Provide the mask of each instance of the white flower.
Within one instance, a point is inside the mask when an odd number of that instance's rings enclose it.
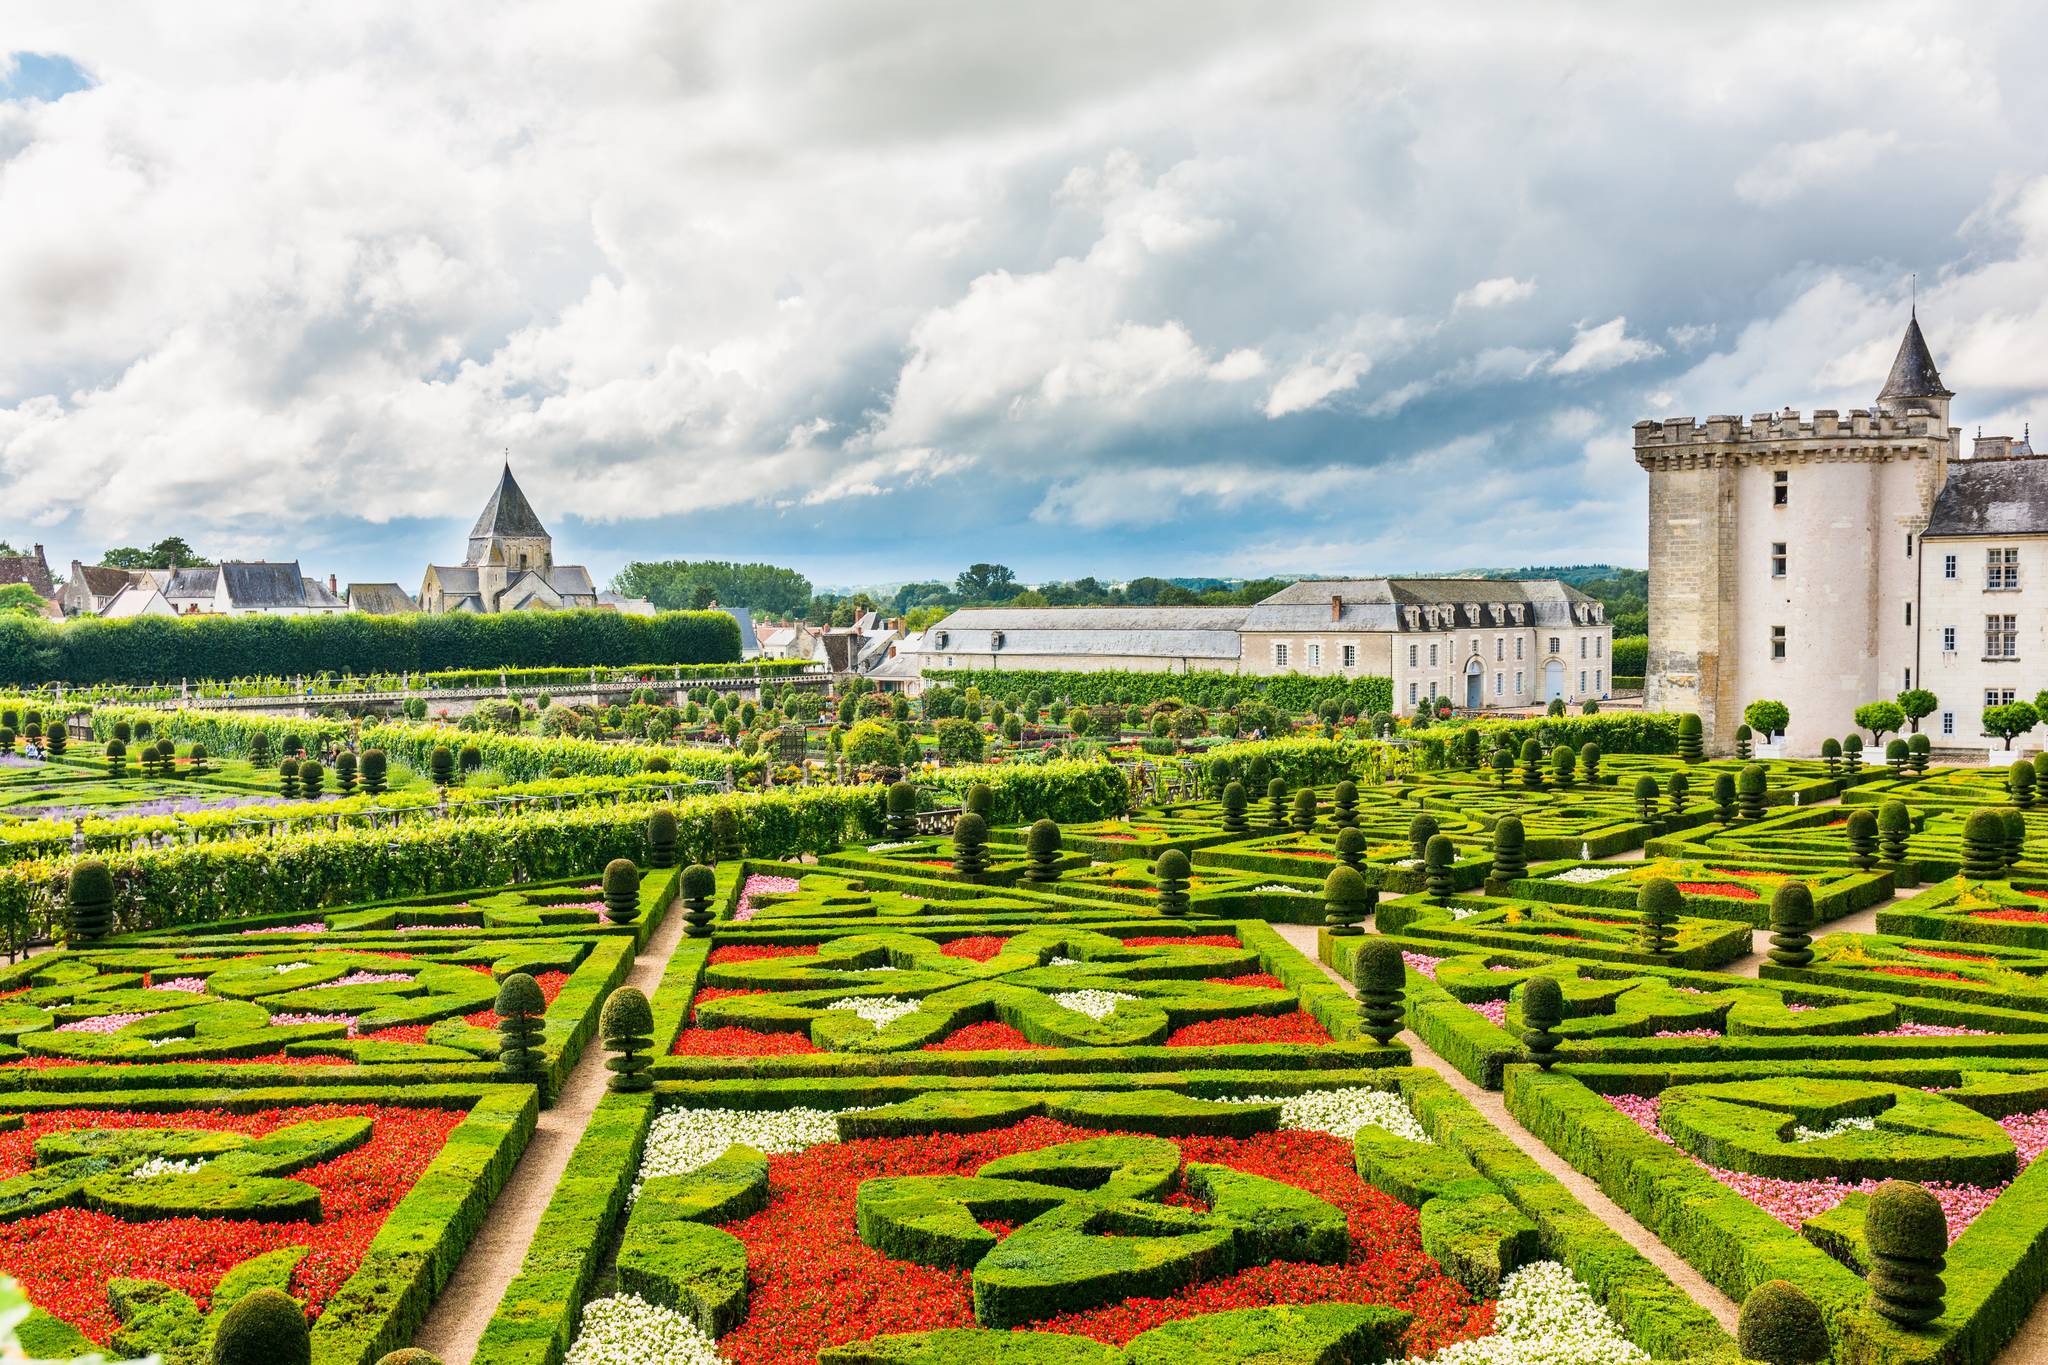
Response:
[[[280,974],[288,973],[312,967],[313,963],[301,961],[277,965],[273,970]]]
[[[1621,874],[1629,869],[1625,867],[1611,867],[1588,866],[1569,869],[1548,879],[1555,881],[1575,883],[1587,883],[1601,881]]]
[[[1454,921],[1460,921],[1481,913],[1478,908],[1458,906],[1449,906],[1449,911]]]
[[[1078,991],[1054,993],[1050,998],[1053,1002],[1063,1007],[1099,1020],[1103,1019],[1114,1012],[1120,1002],[1134,1000],[1140,997],[1128,993],[1100,990],[1082,990]]]
[[[180,1160],[157,1157],[146,1160],[129,1172],[129,1178],[138,1180],[167,1175],[189,1174],[200,1170],[207,1162],[202,1158]]]
[[[896,997],[863,997],[837,1000],[827,1005],[826,1009],[848,1011],[867,1021],[878,1030],[894,1020],[915,1012],[922,1007],[919,1001]]]
[[[1063,956],[1054,956],[1048,960],[1045,966],[1066,968],[1083,965],[1081,960]]]
[[[1324,1089],[1291,1096],[1251,1096],[1244,1103],[1281,1103],[1283,1128],[1323,1132],[1341,1138],[1353,1138],[1362,1127],[1375,1126],[1412,1141],[1427,1144],[1431,1141],[1398,1093],[1361,1089]]]
[[[564,1365],[725,1365],[713,1342],[688,1315],[627,1294],[594,1300],[585,1306],[580,1332],[564,1358]]]
[[[1804,1125],[1796,1125],[1793,1131],[1793,1139],[1798,1142],[1808,1142],[1841,1136],[1854,1131],[1875,1131],[1875,1118],[1850,1116],[1838,1119],[1821,1128],[1811,1128]]]
[[[914,841],[886,842],[868,845],[867,851],[877,853],[893,851],[921,846],[922,841],[912,840]]]
[[[682,1174],[718,1159],[732,1143],[742,1143],[766,1154],[791,1154],[822,1142],[838,1141],[837,1112],[807,1108],[759,1111],[723,1109],[676,1108],[659,1109],[651,1123],[634,1189],[636,1198],[640,1182],[656,1177]]]
[[[1585,1287],[1560,1263],[1545,1260],[1524,1267],[1505,1278],[1496,1308],[1495,1334],[1449,1345],[1429,1357],[1411,1357],[1403,1365],[1635,1365],[1650,1358],[1631,1342]]]
[[[1281,893],[1293,895],[1314,895],[1318,893],[1307,889],[1283,884],[1267,884],[1253,888],[1254,893]]]

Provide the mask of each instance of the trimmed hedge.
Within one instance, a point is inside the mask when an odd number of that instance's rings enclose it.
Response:
[[[959,688],[976,687],[986,699],[1017,703],[1043,691],[1072,705],[1139,704],[1173,697],[1203,708],[1219,708],[1232,698],[1257,698],[1289,712],[1307,712],[1326,699],[1338,699],[1350,714],[1363,718],[1393,708],[1392,680],[1385,677],[1321,678],[1298,674],[1271,676],[1204,670],[1177,673],[1101,670],[1082,672],[1043,670],[927,670],[925,678]]]

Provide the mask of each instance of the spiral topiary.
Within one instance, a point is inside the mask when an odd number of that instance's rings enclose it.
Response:
[[[45,738],[45,750],[51,756],[60,758],[65,754],[68,744],[68,724],[62,719],[57,719],[51,726]]]
[[[673,810],[662,806],[650,813],[645,826],[645,836],[648,864],[654,868],[663,869],[675,866],[678,834],[678,820]]]
[[[1877,820],[1882,853],[1885,861],[1897,866],[1905,862],[1908,850],[1908,841],[1912,828],[1911,815],[1907,805],[1898,801],[1887,801],[1879,809]]]
[[[1737,1340],[1741,1358],[1766,1365],[1815,1365],[1828,1359],[1832,1348],[1823,1315],[1813,1301],[1795,1285],[1781,1279],[1764,1282],[1753,1289],[1743,1301],[1738,1322]]]
[[[358,782],[358,759],[352,751],[344,750],[335,755],[334,770],[338,790],[344,796],[354,795]],[[201,746],[194,745],[194,761],[200,761],[204,752]]]
[[[1894,737],[1885,746],[1885,760],[1894,778],[1898,779],[1904,776],[1910,756],[1910,751],[1904,738]]]
[[[2025,815],[2016,808],[2007,808],[2002,815],[2005,828],[2003,855],[2005,869],[2009,871],[2023,858],[2027,829]]]
[[[1937,1198],[1918,1183],[1888,1179],[1870,1194],[1865,1211],[1864,1232],[1871,1263],[1867,1277],[1871,1309],[1891,1321],[1909,1327],[1927,1324],[1942,1315],[1946,1288],[1941,1276],[1949,1243],[1946,1216]]]
[[[1572,786],[1576,778],[1577,751],[1566,745],[1560,745],[1552,750],[1551,758],[1552,778],[1557,785],[1568,788]]]
[[[296,799],[300,795],[299,760],[288,758],[280,762],[278,766],[281,795],[288,800]]]
[[[1334,851],[1337,861],[1345,866],[1362,871],[1365,860],[1366,840],[1362,830],[1352,827],[1340,830],[1334,841]]]
[[[1820,754],[1830,779],[1838,775],[1842,754],[1842,746],[1838,740],[1831,737],[1823,739],[1820,748]]]
[[[1332,803],[1332,821],[1340,829],[1356,827],[1359,823],[1357,812],[1358,786],[1354,781],[1347,779],[1338,783],[1334,789]]]
[[[605,919],[614,924],[630,924],[640,915],[640,870],[630,859],[618,858],[607,863],[602,876],[602,893]]]
[[[1680,716],[1677,729],[1677,755],[1685,763],[1698,763],[1704,758],[1703,737],[1703,725],[1700,717],[1695,713],[1685,713]]]
[[[1506,815],[1497,820],[1494,831],[1491,879],[1498,883],[1506,883],[1525,876],[1527,871],[1526,840],[1525,830],[1522,820],[1518,816]]]
[[[737,859],[742,856],[742,849],[740,825],[737,813],[730,805],[721,804],[713,809],[711,816],[711,827],[714,863]]]
[[[600,1027],[605,1049],[612,1054],[606,1061],[606,1069],[611,1073],[607,1083],[610,1090],[622,1093],[641,1093],[653,1088],[651,1056],[653,1022],[651,1008],[646,996],[636,988],[623,985],[608,997],[601,1012]]]
[[[66,894],[67,921],[70,939],[90,941],[105,937],[112,931],[113,919],[114,880],[108,866],[98,859],[85,859],[75,865],[69,875]]]
[[[1524,741],[1520,753],[1520,762],[1522,769],[1524,785],[1533,789],[1542,787],[1542,773],[1543,753],[1541,743],[1536,739],[1532,738]]]
[[[1810,966],[1813,960],[1811,931],[1817,921],[1811,889],[1802,881],[1786,880],[1775,890],[1770,907],[1771,946],[1768,953],[1769,960],[1782,967],[1798,969]]]
[[[363,753],[359,762],[364,792],[371,796],[381,795],[387,788],[388,760],[385,751],[379,748],[368,748]]]
[[[1864,748],[1864,743],[1860,735],[1851,734],[1842,741],[1842,754],[1844,769],[1847,776],[1854,777],[1861,771]]]
[[[1996,810],[1981,808],[1971,812],[1964,823],[1962,871],[1966,876],[1978,879],[1996,879],[2002,875],[2005,867],[2004,858],[2005,827],[2003,818]]]
[[[954,870],[965,877],[974,878],[985,874],[988,866],[986,849],[988,834],[987,824],[982,815],[970,809],[963,812],[956,820],[952,837]]]
[[[1026,881],[1042,885],[1055,883],[1060,875],[1062,836],[1059,824],[1049,819],[1039,819],[1028,829],[1025,842],[1027,866]]]
[[[534,1081],[539,1079],[544,1059],[542,1018],[546,1009],[545,998],[534,977],[522,972],[514,972],[503,978],[495,1003],[495,1012],[499,1020],[499,1075],[507,1080]]]
[[[1908,737],[1909,767],[1916,778],[1926,772],[1931,760],[1932,741],[1926,734],[1916,732]]]
[[[1869,809],[1860,807],[1849,813],[1845,828],[1851,856],[1859,870],[1870,871],[1875,865],[1878,840],[1877,819]]]
[[[1676,942],[1676,926],[1684,910],[1684,898],[1675,882],[1659,877],[1646,880],[1638,891],[1638,943],[1643,950],[1660,956],[1671,952]]]
[[[1248,797],[1244,784],[1232,780],[1223,787],[1220,799],[1222,815],[1222,828],[1228,833],[1245,833],[1249,829],[1246,813],[1248,806]]]
[[[453,752],[446,745],[437,745],[430,751],[428,764],[430,778],[437,787],[445,788],[453,784],[455,773],[455,760]]]
[[[1268,813],[1268,823],[1275,828],[1284,826],[1286,822],[1288,789],[1284,780],[1275,776],[1268,783],[1266,789]]]
[[[1514,766],[1514,756],[1508,748],[1504,746],[1494,750],[1487,763],[1494,775],[1497,785],[1504,788]]]
[[[1596,742],[1588,741],[1579,748],[1579,765],[1586,782],[1590,785],[1599,783],[1599,766],[1604,753]]]
[[[1689,796],[1689,779],[1683,771],[1674,771],[1669,776],[1666,783],[1666,795],[1670,812],[1675,816],[1684,816]]]
[[[911,839],[915,833],[915,817],[919,800],[917,788],[908,781],[897,781],[888,787],[886,799],[886,833],[891,840],[902,841]]]
[[[1339,864],[1326,877],[1323,892],[1325,907],[1324,923],[1330,935],[1340,937],[1361,935],[1360,922],[1374,911],[1377,894],[1358,870]]]
[[[1187,887],[1191,872],[1189,861],[1184,853],[1177,849],[1167,849],[1160,854],[1152,868],[1157,888],[1157,906],[1162,915],[1184,917],[1190,912],[1190,903]]]
[[[1362,1031],[1380,1045],[1386,1045],[1398,1035],[1404,1023],[1405,963],[1398,946],[1386,939],[1374,935],[1360,944],[1353,965],[1353,979],[1357,990]]]
[[[1731,774],[1721,772],[1716,774],[1713,786],[1713,801],[1716,811],[1716,818],[1723,823],[1730,823],[1735,819],[1737,798],[1736,781]]]
[[[1746,821],[1761,820],[1765,807],[1765,795],[1768,783],[1766,772],[1760,764],[1751,763],[1742,768],[1737,775],[1737,799],[1741,818]]]
[[[685,935],[694,938],[705,938],[711,936],[714,916],[712,902],[716,892],[716,875],[712,868],[699,864],[691,864],[682,871],[679,880],[679,891],[682,903]]]
[[[1437,819],[1426,811],[1418,814],[1411,819],[1408,831],[1412,857],[1418,860],[1423,859],[1428,842],[1440,832],[1441,826]]]
[[[279,1289],[265,1287],[253,1290],[236,1300],[222,1316],[211,1344],[210,1365],[310,1365],[312,1354],[310,1333],[301,1304]]]
[[[1437,834],[1428,839],[1424,849],[1424,879],[1428,894],[1440,905],[1447,905],[1454,893],[1453,877],[1451,867],[1455,857],[1455,846],[1449,835]]]
[[[1524,1027],[1522,1035],[1526,1060],[1546,1072],[1555,1064],[1561,1039],[1557,1031],[1564,1018],[1564,1005],[1561,987],[1554,978],[1538,976],[1527,981],[1519,990],[1520,1011]]]
[[[248,746],[247,759],[251,766],[259,769],[269,766],[271,755],[271,743],[269,735],[265,732],[259,730],[250,737]]]
[[[1738,760],[1747,761],[1753,756],[1753,733],[1750,726],[1745,723],[1737,726],[1734,739],[1735,756]]]
[[[298,780],[302,798],[309,800],[318,799],[322,793],[325,779],[325,770],[323,765],[317,761],[308,759],[301,762],[298,766]]]
[[[1295,794],[1291,823],[1293,828],[1297,834],[1308,834],[1315,829],[1317,818],[1317,802],[1314,791],[1310,788],[1305,787]]]

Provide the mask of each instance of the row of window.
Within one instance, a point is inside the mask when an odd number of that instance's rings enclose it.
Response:
[[[2018,549],[2014,547],[1998,547],[1987,549],[1985,589],[1989,591],[2017,591],[2019,587]],[[1769,564],[1771,578],[1782,579],[1788,575],[1788,546],[1786,542],[1771,542]],[[1958,578],[1958,555],[1948,554],[1943,557],[1943,578],[1953,581]],[[1907,532],[1907,557],[1912,555],[1912,533]],[[1909,624],[1911,607],[1907,607]]]
[[[1306,665],[1311,668],[1320,668],[1323,664],[1323,649],[1320,642],[1310,642],[1305,647]],[[1291,654],[1290,645],[1284,642],[1277,642],[1272,646],[1274,666],[1282,668],[1289,667]],[[1339,650],[1340,667],[1348,669],[1357,667],[1357,645],[1344,643]]]
[[[1579,641],[1579,658],[1604,658],[1605,637],[1582,637]],[[1411,644],[1408,649],[1408,664],[1410,668],[1420,667],[1421,645]],[[1505,661],[1506,637],[1495,636],[1495,662]],[[1440,666],[1440,645],[1433,643],[1428,646],[1428,662],[1431,667]],[[1514,658],[1520,662],[1524,657],[1524,639],[1517,636],[1514,640]],[[1549,653],[1554,656],[1561,653],[1561,637],[1548,637]],[[1481,640],[1474,636],[1471,641],[1471,655],[1476,656],[1481,653]]]
[[[1505,697],[1505,671],[1495,671],[1492,676],[1492,692],[1495,698]],[[1408,686],[1408,701],[1410,705],[1418,704],[1421,699],[1423,684],[1411,680]],[[1591,692],[1598,693],[1604,688],[1604,669],[1595,669],[1591,671]],[[1524,671],[1516,670],[1513,675],[1516,696],[1524,693],[1526,676]],[[1581,695],[1588,694],[1588,671],[1580,670],[1578,674],[1578,690]],[[1439,697],[1439,682],[1432,680],[1427,685],[1427,695],[1433,701]]]
[[[1985,616],[1984,658],[2006,660],[2018,658],[2018,639],[2017,618],[2016,614],[1994,614]],[[1787,627],[1773,624],[1770,628],[1770,658],[1781,660],[1787,658]],[[1941,630],[1942,653],[1952,654],[1957,651],[1957,627],[1947,626]],[[1911,603],[1907,607],[1907,625],[1911,624]]]

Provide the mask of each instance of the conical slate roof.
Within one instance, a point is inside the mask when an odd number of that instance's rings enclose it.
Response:
[[[500,537],[539,537],[548,535],[535,512],[514,479],[507,461],[504,467],[500,483],[483,509],[469,537],[473,540]]]
[[[1880,404],[1897,399],[1938,397],[1945,398],[1953,396],[1944,386],[1914,314],[1909,322],[1888,377],[1878,397]]]

